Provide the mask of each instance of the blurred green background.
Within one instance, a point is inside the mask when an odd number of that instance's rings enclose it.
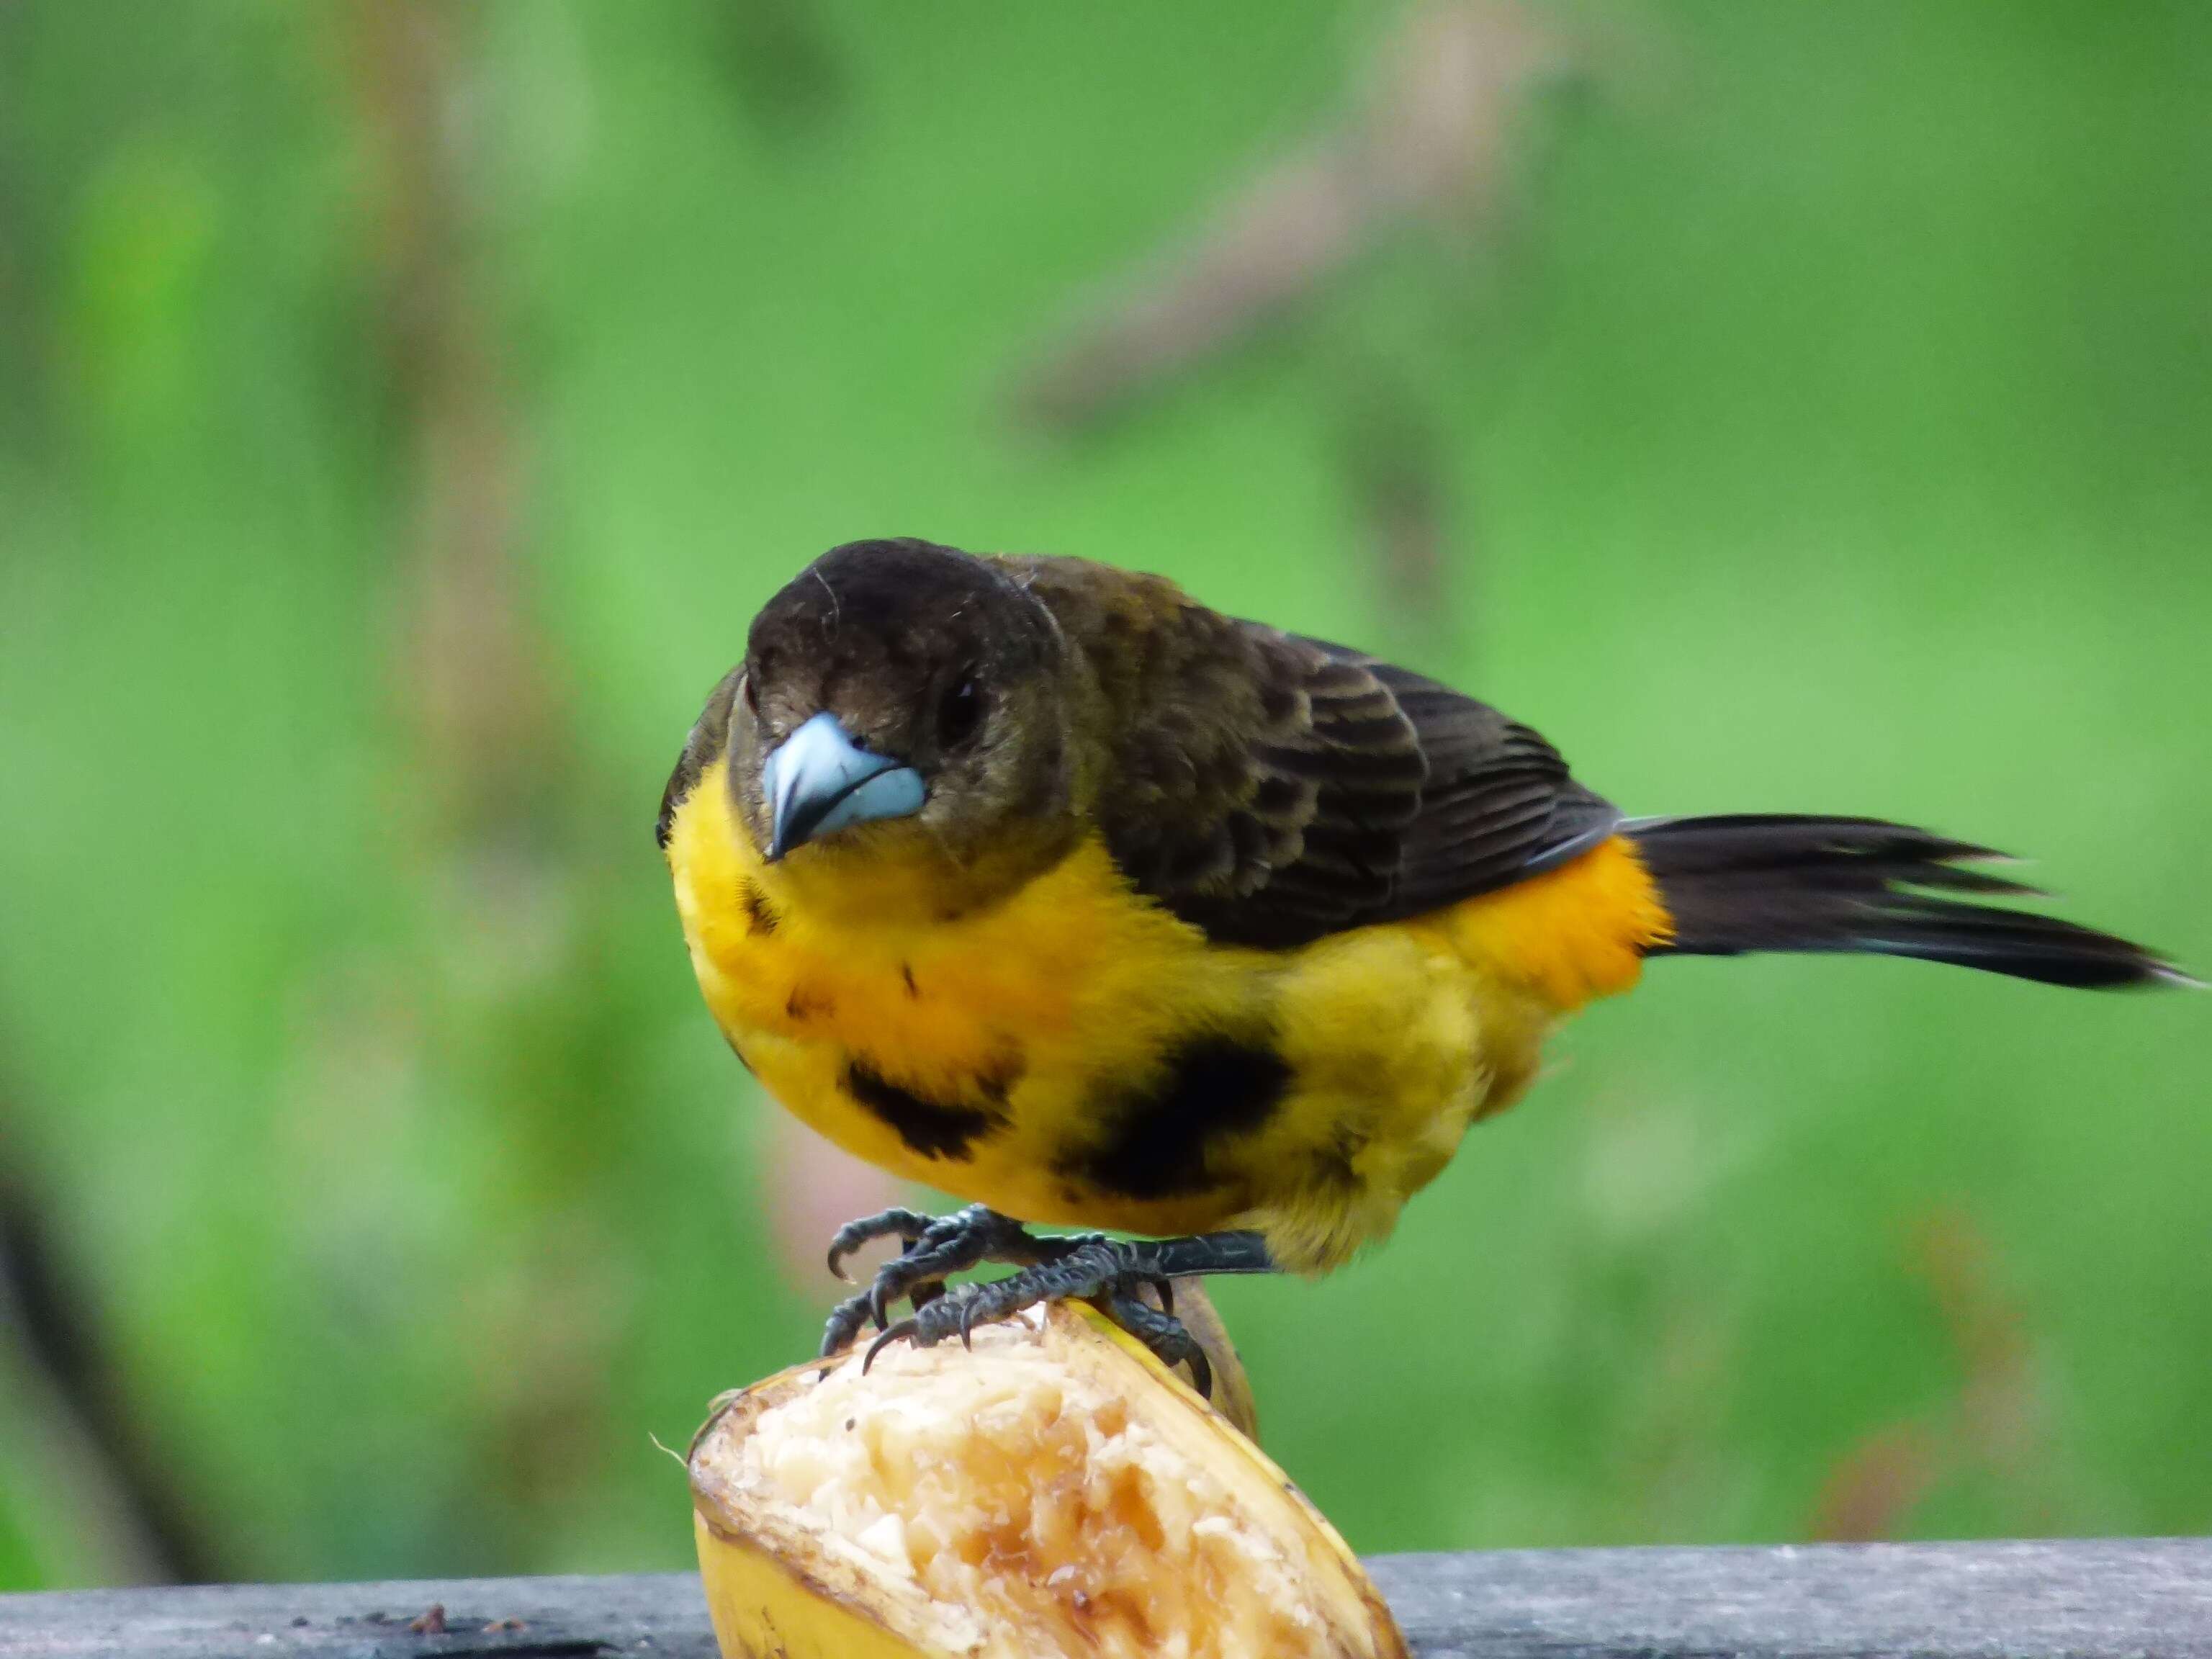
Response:
[[[2212,8],[1883,0],[1512,10],[1501,3],[877,6],[850,0],[673,0],[659,4],[0,3],[0,1587],[191,1576],[321,1577],[680,1566],[690,1550],[678,1447],[712,1395],[807,1352],[830,1295],[816,1235],[880,1190],[783,1127],[698,1007],[649,828],[668,765],[759,602],[823,546],[874,533],[1079,553],[1170,572],[1214,605],[1391,651],[1534,721],[1631,811],[1827,810],[1899,816],[2030,853],[2077,914],[2211,965]],[[1480,1132],[1386,1249],[1327,1282],[1225,1285],[1273,1450],[1362,1548],[2202,1530],[2212,1527],[2212,1006],[2189,994],[2096,998],[1888,961],[1671,963],[1566,1032],[1534,1100]]]

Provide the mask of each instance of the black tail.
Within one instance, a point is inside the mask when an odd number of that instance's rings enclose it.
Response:
[[[1749,951],[1877,953],[1946,963],[2063,986],[2094,988],[2191,981],[2172,963],[2126,940],[2055,919],[1940,895],[2030,896],[2038,890],[1961,864],[2002,858],[1998,853],[1905,826],[1870,819],[1773,815],[1632,820],[1622,829],[1635,842],[1674,919],[1674,938],[1653,954],[1729,955]]]

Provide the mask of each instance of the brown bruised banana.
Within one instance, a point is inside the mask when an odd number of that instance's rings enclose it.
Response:
[[[1348,1546],[1253,1442],[1135,1342],[1085,1305],[1069,1304],[975,1330],[973,1348],[890,1346],[864,1376],[857,1353],[799,1366],[720,1401],[689,1455],[699,1555],[717,1641],[730,1659],[1406,1659],[1403,1638]],[[1216,1398],[1247,1400],[1242,1375],[1209,1310],[1198,1319],[1216,1371]]]

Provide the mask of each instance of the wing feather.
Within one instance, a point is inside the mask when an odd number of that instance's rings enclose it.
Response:
[[[1109,842],[1142,888],[1220,941],[1284,949],[1347,928],[1418,915],[1551,868],[1613,834],[1621,814],[1573,781],[1563,759],[1540,735],[1469,696],[1361,653],[1249,623],[1217,618],[1225,629],[1219,641],[1257,682],[1255,695],[1218,706],[1220,717],[1237,726],[1234,740],[1207,750],[1222,759],[1203,787],[1170,788],[1138,828],[1108,814]],[[1149,688],[1152,697],[1174,702],[1184,694],[1172,684]]]

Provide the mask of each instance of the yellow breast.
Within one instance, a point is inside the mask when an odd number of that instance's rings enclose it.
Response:
[[[1633,981],[1641,917],[1623,918],[1641,873],[1629,854],[1607,854],[1419,921],[1358,929],[1285,953],[1220,946],[1132,890],[1095,838],[996,905],[947,915],[927,858],[840,860],[805,848],[775,866],[762,861],[727,803],[722,763],[714,763],[676,813],[667,848],[692,961],[709,1008],[742,1059],[787,1108],[823,1134],[880,1167],[1027,1220],[1163,1234],[1256,1224],[1287,1266],[1323,1267],[1386,1231],[1405,1198],[1442,1169],[1472,1118],[1510,1099],[1533,1072],[1541,1034],[1561,1009]]]

